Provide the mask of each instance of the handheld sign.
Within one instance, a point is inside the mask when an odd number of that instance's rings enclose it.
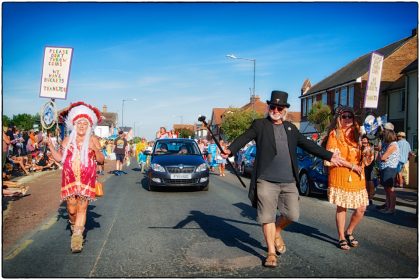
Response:
[[[43,65],[41,81],[40,96],[44,98],[59,99],[66,99],[70,69],[73,51],[73,48],[55,47],[45,47]]]
[[[364,105],[364,108],[378,108],[379,93],[381,80],[382,68],[384,56],[378,53],[372,52],[371,59],[368,79],[366,89]]]
[[[45,103],[41,110],[40,116],[41,122],[42,127],[47,130],[53,127],[57,120],[57,110],[54,102],[52,101],[48,101],[50,102]]]

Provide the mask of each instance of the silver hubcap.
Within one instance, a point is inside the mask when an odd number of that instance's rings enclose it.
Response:
[[[300,183],[300,189],[302,193],[306,193],[308,186],[308,181],[307,176],[308,175],[304,174],[301,176]]]

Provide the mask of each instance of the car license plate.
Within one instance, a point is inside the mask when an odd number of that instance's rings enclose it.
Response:
[[[191,174],[185,173],[180,173],[176,174],[172,174],[170,175],[171,179],[190,179],[192,178]]]

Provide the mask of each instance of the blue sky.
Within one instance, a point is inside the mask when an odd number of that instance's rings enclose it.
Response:
[[[226,58],[226,54],[234,54],[238,57],[256,59],[256,93],[264,101],[268,99],[272,90],[281,90],[289,92],[290,111],[300,111],[300,89],[306,77],[315,84],[356,58],[411,35],[411,30],[418,26],[418,6],[416,2],[370,2],[232,3],[87,3],[65,2],[11,3],[3,2],[2,26],[3,114],[10,116],[22,113],[36,114],[48,99],[39,97],[44,47],[49,46],[73,47],[74,51],[66,100],[56,100],[57,107],[62,108],[68,106],[70,102],[84,101],[100,108],[106,104],[109,112],[118,112],[121,125],[122,99],[138,99],[124,103],[124,125],[135,127],[136,135],[152,138],[160,126],[172,127],[173,123],[195,123],[200,113],[210,118],[212,107],[239,107],[249,102],[250,90],[253,86],[253,62],[244,60],[234,60]]]

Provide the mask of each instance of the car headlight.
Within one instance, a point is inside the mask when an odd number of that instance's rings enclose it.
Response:
[[[153,169],[152,170],[159,172],[165,172],[165,170],[161,165],[154,163],[149,166]]]
[[[207,168],[208,168],[206,163],[204,163],[200,165],[196,168],[196,172],[203,172],[207,170]]]

